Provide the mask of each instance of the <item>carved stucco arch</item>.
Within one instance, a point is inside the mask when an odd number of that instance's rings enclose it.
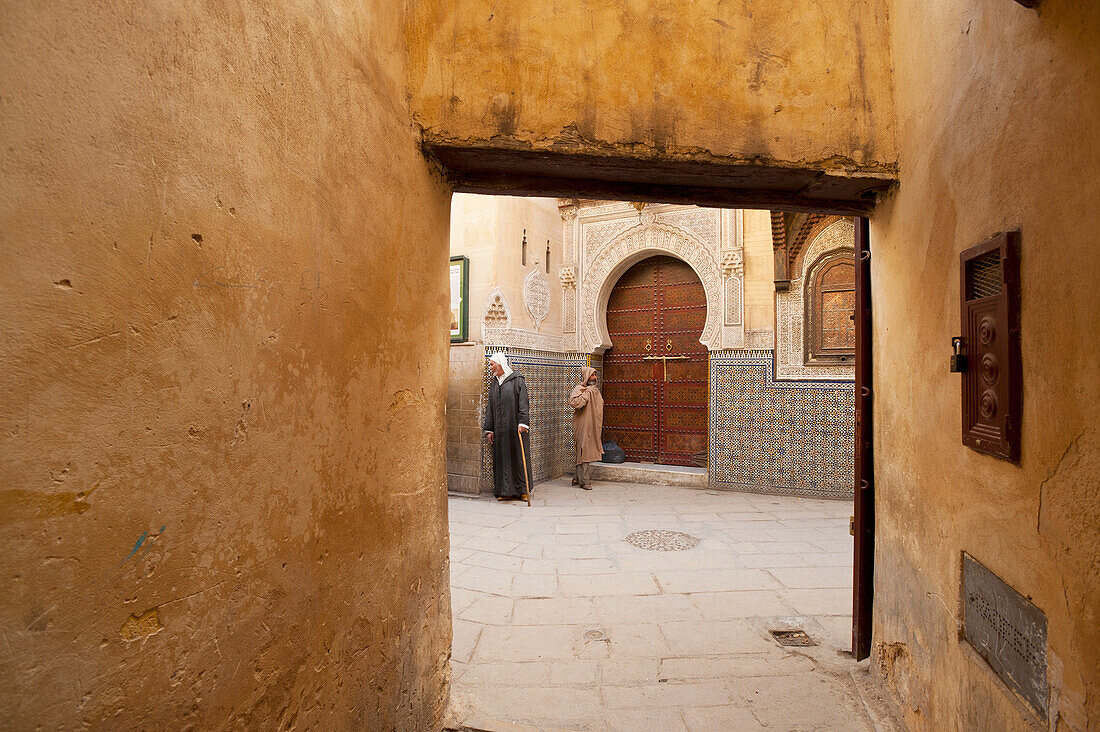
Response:
[[[855,226],[850,218],[842,218],[831,223],[820,230],[796,258],[791,276],[792,281],[803,279],[824,255],[832,253],[837,250],[846,248],[854,251],[854,242]]]
[[[691,267],[702,283],[707,301],[707,314],[700,341],[710,350],[721,349],[721,295],[722,281],[719,264],[702,240],[690,232],[667,224],[654,222],[635,226],[620,234],[603,247],[594,259],[584,279],[583,304],[583,333],[589,352],[602,352],[611,347],[612,343],[606,325],[606,310],[611,291],[621,275],[634,264],[648,257],[663,254],[681,259]]]

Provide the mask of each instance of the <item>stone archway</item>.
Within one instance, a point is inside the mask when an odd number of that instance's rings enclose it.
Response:
[[[719,264],[700,239],[688,231],[667,224],[650,221],[638,225],[622,233],[602,248],[593,261],[584,278],[582,331],[585,349],[589,352],[602,352],[613,346],[606,325],[607,302],[614,285],[622,274],[634,264],[652,255],[665,254],[684,260],[699,277],[706,295],[707,307],[706,321],[700,340],[710,351],[721,347],[721,299],[722,279]]]

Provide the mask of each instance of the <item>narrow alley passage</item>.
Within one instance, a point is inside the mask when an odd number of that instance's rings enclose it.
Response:
[[[849,502],[602,482],[589,494],[569,485],[567,477],[538,485],[530,506],[452,497],[450,503],[452,612],[454,621],[453,676],[447,727],[492,730],[854,730],[895,729],[868,684],[866,665],[850,657],[852,546],[848,530]],[[802,629],[816,645],[782,648],[768,631]]]

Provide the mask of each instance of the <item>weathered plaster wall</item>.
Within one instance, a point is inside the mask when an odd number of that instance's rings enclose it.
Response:
[[[892,2],[891,16],[901,174],[897,196],[875,210],[871,229],[874,302],[877,535],[874,657],[876,672],[900,703],[911,729],[1027,729],[1028,715],[979,658],[960,641],[960,551],[969,552],[1038,605],[1048,615],[1052,729],[1083,729],[1100,721],[1100,564],[1100,361],[1096,358],[1100,326],[1100,292],[1095,283],[1098,251],[1095,224],[1100,187],[1100,4],[1045,0],[1036,12],[1012,2],[937,0],[931,3]],[[1022,341],[1023,363],[1022,461],[1017,466],[978,454],[960,445],[960,377],[947,372],[950,337],[959,333],[959,252],[1001,230],[1022,229]]]
[[[478,343],[451,344],[447,402],[447,436],[446,445],[447,467],[447,488],[450,492],[477,494],[482,471],[482,454],[483,442],[481,426],[484,373],[487,367],[484,348]]]
[[[686,157],[813,165],[833,169],[891,170],[895,160],[884,0],[842,0],[827,3],[800,0],[753,4],[750,8],[723,0],[683,3],[660,0],[587,0],[571,3],[536,0],[429,0],[417,4],[410,18],[409,87],[416,119],[434,140],[485,142],[493,146]]]
[[[405,106],[402,4],[383,2],[329,5],[257,2],[198,4],[73,2],[8,4],[0,28],[2,158],[0,304],[3,322],[0,412],[0,626],[0,707],[10,728],[286,727],[340,729],[439,729],[450,641],[443,450],[446,341],[448,192],[422,161]]]

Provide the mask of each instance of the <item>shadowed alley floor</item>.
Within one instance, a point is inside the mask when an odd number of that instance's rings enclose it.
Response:
[[[571,486],[568,476],[536,486],[531,505],[450,497],[452,614],[454,619],[453,676],[447,727],[494,730],[855,730],[894,729],[881,701],[868,691],[866,663],[855,663],[849,656],[851,627],[852,540],[847,530],[851,503],[671,487],[600,483],[590,493]],[[694,549],[664,551],[639,548],[625,540],[630,533],[652,529],[682,532],[700,541]],[[793,648],[778,646],[768,630],[801,628],[819,645]]]

